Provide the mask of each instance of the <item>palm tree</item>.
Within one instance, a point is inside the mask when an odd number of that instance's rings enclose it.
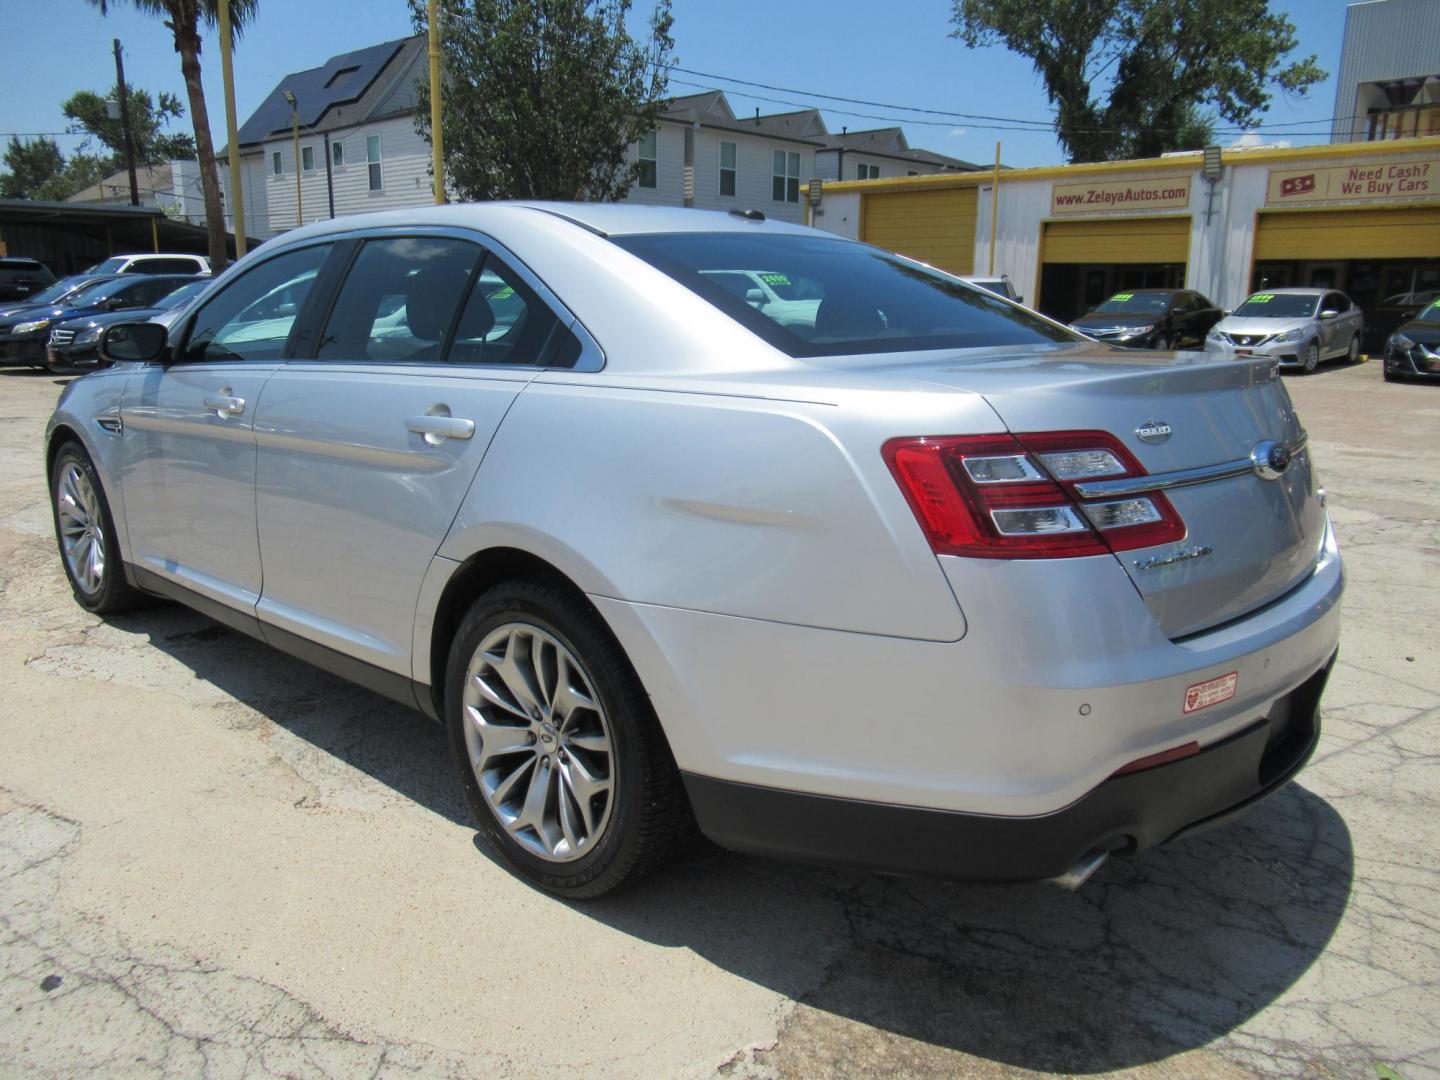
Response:
[[[188,98],[200,168],[208,234],[209,259],[216,274],[228,264],[225,222],[200,66],[201,23],[213,27],[218,21],[218,5],[227,0],[127,0],[135,10],[160,18],[173,35],[175,50],[179,55]],[[233,33],[237,36],[254,15],[258,0],[229,0]],[[87,0],[103,14],[107,14],[112,0]],[[240,198],[237,191],[231,197]]]

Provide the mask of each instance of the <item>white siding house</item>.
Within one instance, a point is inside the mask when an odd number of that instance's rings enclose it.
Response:
[[[286,75],[238,131],[247,233],[264,239],[302,224],[296,197],[297,166],[304,224],[331,217],[348,214],[431,203],[430,146],[416,131],[417,80],[426,77],[425,38],[417,36],[334,57],[318,68]],[[909,148],[899,128],[831,136],[816,109],[737,117],[722,91],[710,91],[669,100],[653,133],[628,149],[629,160],[641,164],[641,176],[625,198],[633,203],[720,209],[754,209],[781,220],[803,222],[807,187],[812,178],[833,177],[842,157],[847,179],[860,164],[873,162],[878,176],[970,168],[965,162]],[[295,151],[292,122],[298,112],[300,127],[299,154]],[[220,170],[229,208],[228,170]]]
[[[957,171],[974,171],[981,166],[931,151],[911,148],[902,129],[898,126],[854,132],[844,131],[826,136],[824,148],[816,154],[816,175],[823,180],[852,180],[885,179]]]

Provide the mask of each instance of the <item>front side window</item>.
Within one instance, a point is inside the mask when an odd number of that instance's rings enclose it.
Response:
[[[862,180],[876,179],[880,178],[880,166],[863,163],[857,163],[857,179]]]
[[[315,170],[315,158],[313,146],[304,146],[301,150],[302,171],[310,172]]]
[[[187,362],[282,359],[290,332],[332,246],[328,243],[281,254],[262,263],[237,278],[202,307],[193,320],[182,356]]]
[[[483,251],[477,245],[460,240],[432,237],[398,237],[366,241],[337,296],[317,351],[317,359],[386,362],[439,362],[445,340]]]
[[[821,236],[696,232],[613,237],[612,242],[658,268],[775,347],[797,358],[942,349],[1062,343],[1081,340],[1078,335],[944,274],[867,245]],[[752,282],[741,295],[741,277]]]
[[[1312,294],[1280,293],[1259,292],[1252,295],[1233,312],[1234,316],[1250,318],[1313,318],[1317,311],[1318,297]]]
[[[380,136],[372,135],[366,138],[366,148],[368,172],[368,190],[373,191],[383,191],[383,181]]]
[[[272,175],[283,175],[283,164],[281,151],[276,151],[272,152]]]
[[[732,197],[736,195],[737,170],[736,160],[737,143],[722,141],[720,145],[719,180],[719,194],[723,197]]]
[[[638,171],[637,182],[638,187],[654,189],[658,183],[658,143],[657,132],[651,131],[641,137],[637,144]]]
[[[799,187],[800,157],[799,153],[780,151],[773,151],[772,160],[773,171],[772,182],[772,201],[799,203]]]

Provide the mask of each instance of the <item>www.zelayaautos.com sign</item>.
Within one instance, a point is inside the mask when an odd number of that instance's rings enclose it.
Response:
[[[1271,206],[1315,202],[1346,202],[1402,199],[1440,196],[1440,157],[1320,168],[1270,170],[1266,202]]]
[[[1109,211],[1149,211],[1183,209],[1190,205],[1190,178],[1172,176],[1089,183],[1057,184],[1053,187],[1051,214],[1090,213]]]

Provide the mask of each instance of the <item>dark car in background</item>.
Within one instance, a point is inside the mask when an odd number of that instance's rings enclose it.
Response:
[[[0,302],[24,302],[54,283],[56,279],[48,267],[36,259],[23,257],[0,257]]]
[[[184,283],[195,279],[192,275],[113,275],[105,280],[75,292],[66,299],[54,304],[29,306],[0,319],[0,364],[18,364],[44,367],[46,363],[46,343],[53,324],[89,315],[121,310],[148,309],[160,298]]]
[[[65,277],[23,301],[0,303],[0,320],[7,320],[12,316],[33,309],[64,304],[78,297],[83,292],[119,275],[85,273]]]
[[[1387,339],[1384,352],[1384,378],[1388,381],[1411,380],[1440,381],[1440,298],[1421,310],[1414,318],[1398,327]]]
[[[210,282],[210,276],[187,276],[173,278],[173,290],[153,301],[148,308],[128,308],[91,314],[55,323],[50,330],[46,350],[46,365],[56,374],[75,374],[105,366],[98,354],[99,340],[107,326],[122,322],[147,321],[174,311],[187,303],[202,291]]]
[[[1221,319],[1224,313],[1202,294],[1191,290],[1173,289],[1136,289],[1120,292],[1070,324],[1073,329],[1102,342],[1122,347],[1161,350],[1201,347],[1210,328]]]

